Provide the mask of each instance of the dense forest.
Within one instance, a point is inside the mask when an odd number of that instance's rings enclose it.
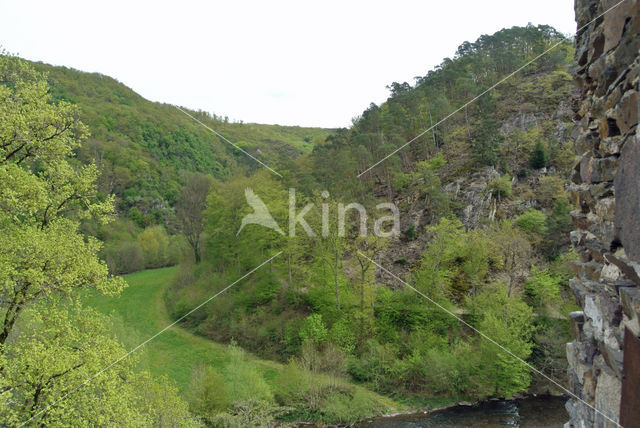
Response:
[[[559,391],[531,367],[563,384],[565,375],[564,345],[569,339],[567,315],[575,305],[567,292],[573,254],[569,244],[571,202],[565,191],[574,160],[571,138],[575,87],[568,72],[573,58],[572,42],[547,25],[509,28],[460,45],[455,55],[412,83],[390,83],[387,102],[371,105],[346,129],[333,130],[239,123],[202,111],[184,113],[174,106],[149,102],[110,77],[25,61],[7,54],[0,56],[0,283],[2,294],[0,345],[0,411],[9,424],[68,424],[146,426],[241,426],[306,421],[345,425],[375,414],[466,400],[473,401]],[[115,299],[128,284],[118,274],[176,265],[161,301],[169,316],[190,333],[229,346],[225,363],[188,367],[188,388],[145,368],[145,352],[118,359],[147,338],[89,303],[99,294]],[[314,203],[305,218],[315,236],[300,231],[293,236],[252,224],[238,231],[243,217],[253,211],[245,199],[246,188],[260,196],[279,225],[290,225],[289,189],[295,189],[297,208]],[[400,233],[361,234],[361,216],[353,209],[339,225],[340,206],[357,201],[372,215],[363,224],[371,232],[380,202],[391,202],[400,209]],[[251,357],[280,364],[272,371],[257,370]],[[517,70],[494,90],[484,92]],[[485,341],[478,331],[498,342]],[[277,175],[251,157],[266,163]]]
[[[84,143],[75,150],[75,159],[84,164],[94,162],[101,173],[95,182],[100,195],[115,195],[117,219],[106,226],[99,226],[94,223],[85,223],[83,231],[107,242],[102,254],[113,273],[127,273],[146,268],[160,267],[177,263],[190,244],[180,236],[184,222],[179,208],[182,192],[189,181],[193,187],[208,177],[224,181],[234,174],[252,173],[262,166],[199,124],[172,105],[149,102],[122,84],[107,76],[37,63],[32,66],[45,75],[50,88],[52,102],[66,102],[80,107],[78,116],[90,131]],[[269,164],[279,164],[294,161],[298,156],[310,152],[314,144],[323,141],[330,134],[329,130],[271,125],[231,123],[228,118],[200,111],[188,113],[252,156]]]

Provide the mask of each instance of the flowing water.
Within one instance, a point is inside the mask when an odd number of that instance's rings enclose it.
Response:
[[[362,428],[389,428],[393,427],[406,428],[457,427],[480,427],[484,428],[505,427],[537,428],[556,427],[562,428],[569,418],[564,407],[567,398],[557,397],[538,397],[509,401],[495,401],[483,403],[476,406],[457,406],[427,414],[415,414],[384,418],[383,417],[361,422],[357,427]]]

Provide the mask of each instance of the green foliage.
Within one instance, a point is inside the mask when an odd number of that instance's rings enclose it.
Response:
[[[143,224],[144,219],[142,214],[138,208],[134,206],[135,207],[133,207],[129,209],[128,218],[133,222],[139,227],[144,227],[144,222]]]
[[[227,387],[230,399],[233,402],[246,401],[252,399],[268,402],[273,402],[273,395],[268,384],[254,366],[246,362],[243,351],[237,347],[232,347],[231,352],[231,359],[225,370],[224,374],[227,382]]]
[[[95,184],[98,174],[94,164],[79,168],[72,155],[86,136],[86,128],[77,118],[77,109],[65,102],[54,103],[44,78],[24,61],[0,54],[0,142],[0,225],[0,293],[3,297],[3,308],[0,323],[0,390],[3,394],[0,415],[5,424],[16,425],[31,421],[43,425],[114,425],[145,426],[163,424],[191,426],[195,425],[184,404],[166,382],[154,383],[145,373],[133,373],[134,360],[130,359],[112,364],[126,352],[111,336],[106,320],[94,311],[82,308],[78,301],[79,292],[92,289],[107,295],[118,295],[125,285],[122,279],[109,276],[107,266],[96,257],[102,245],[93,237],[86,238],[79,233],[79,222],[92,217],[99,223],[106,224],[113,210],[113,197],[99,197]]]
[[[271,403],[254,399],[242,401],[237,401],[232,407],[228,413],[219,413],[207,421],[213,426],[217,426],[233,428],[254,427],[272,427],[276,423],[275,416],[279,413],[279,409],[274,407]]]
[[[550,115],[572,86],[565,72],[570,45],[561,42],[557,53],[535,61],[512,82],[487,94],[363,176],[355,176],[451,112],[558,41],[561,36],[548,26],[511,28],[460,46],[456,55],[412,85],[393,82],[389,99],[380,106],[371,105],[350,129],[329,131],[289,127],[233,124],[215,115],[192,111],[197,118],[284,174],[279,180],[171,106],[149,103],[112,79],[38,64],[37,68],[50,70],[51,92],[27,66],[20,72],[36,83],[13,86],[13,74],[0,86],[1,112],[0,137],[14,145],[0,149],[0,228],[0,282],[9,298],[16,284],[29,283],[23,308],[6,310],[5,325],[14,328],[12,318],[20,317],[20,332],[7,341],[13,353],[2,354],[9,397],[28,409],[39,379],[53,376],[86,358],[91,363],[73,370],[59,386],[66,389],[123,350],[100,319],[77,309],[49,313],[34,309],[37,301],[50,301],[91,284],[104,293],[117,295],[123,284],[107,275],[184,262],[170,288],[164,292],[165,271],[130,277],[146,279],[118,303],[103,303],[103,309],[117,309],[124,325],[137,324],[143,337],[156,332],[158,319],[166,326],[163,299],[171,317],[181,316],[279,251],[276,259],[184,320],[183,326],[211,339],[239,344],[263,356],[290,362],[286,367],[253,358],[235,345],[227,347],[202,340],[179,328],[158,339],[162,352],[150,350],[143,361],[155,374],[167,371],[188,394],[191,410],[200,422],[213,426],[268,426],[282,420],[310,420],[333,424],[350,424],[385,408],[382,398],[344,380],[347,374],[375,390],[402,396],[509,397],[528,389],[529,368],[434,306],[433,302],[465,318],[524,360],[532,357],[534,312],[520,297],[523,287],[537,312],[554,307],[562,290],[555,267],[533,272],[526,286],[524,276],[534,261],[544,263],[533,250],[559,254],[551,238],[566,233],[568,213],[561,177],[542,177],[535,196],[545,211],[527,211],[514,224],[506,219],[469,230],[455,216],[463,207],[449,184],[491,165],[506,173],[488,184],[488,191],[498,198],[499,220],[509,215],[512,199],[531,200],[521,195],[522,180],[512,188],[509,172],[545,166],[567,164],[567,145],[553,139],[549,123],[525,124],[532,111]],[[311,201],[316,205],[306,218],[318,235],[324,226],[319,209],[323,203],[335,214],[338,201],[356,200],[372,210],[380,195],[402,202],[403,208],[416,216],[404,236],[416,249],[423,238],[428,244],[418,263],[404,254],[393,258],[416,269],[406,278],[426,299],[413,291],[380,286],[372,260],[379,260],[384,240],[357,238],[358,216],[347,216],[345,236],[339,235],[332,215],[327,236],[287,238],[276,231],[249,224],[237,234],[243,217],[251,211],[244,196],[248,187],[263,200],[282,229],[287,230],[287,188],[297,188],[298,208]],[[135,372],[133,360],[108,372],[75,403],[62,403],[94,425],[188,425],[193,422],[183,402],[170,406],[175,394],[172,386]],[[545,361],[558,347],[536,334],[536,361]],[[45,423],[73,423],[59,407]],[[16,130],[29,137],[30,148],[21,148],[11,139]],[[112,404],[113,412],[99,416],[97,402]],[[115,208],[122,214],[117,221],[102,225]],[[73,346],[80,338],[95,346],[89,350]],[[90,125],[93,137],[83,140],[87,133],[78,116]],[[59,132],[45,145],[43,130]],[[318,189],[330,189],[331,198],[320,197]],[[17,380],[26,373],[31,382],[25,386]],[[39,345],[55,342],[52,354]],[[557,331],[535,318],[545,332]],[[512,127],[512,116],[523,120]],[[417,227],[427,223],[426,235]],[[52,388],[47,398],[62,390]]]
[[[539,139],[536,143],[535,148],[530,158],[530,164],[534,169],[538,169],[546,167],[548,163],[549,159],[549,154],[547,149],[542,141]]]
[[[432,298],[440,296],[451,297],[456,300],[462,299],[463,295],[473,288],[482,284],[491,266],[500,263],[496,256],[495,245],[487,235],[480,231],[474,231],[464,232],[462,223],[456,219],[442,218],[438,224],[428,228],[433,237],[426,252],[423,257],[420,270],[416,273],[416,286]]]
[[[149,102],[116,80],[97,73],[86,73],[63,67],[55,67],[39,63],[32,66],[46,73],[53,92],[79,107],[81,118],[92,130],[93,138],[81,148],[79,156],[83,162],[95,157],[104,172],[99,183],[101,190],[112,191],[120,198],[123,205],[128,207],[133,204],[145,213],[160,199],[172,204],[176,201],[183,181],[180,176],[183,171],[207,173],[217,178],[227,177],[234,166],[249,169],[255,168],[246,157],[171,105]],[[267,164],[273,165],[311,150],[314,141],[326,138],[328,131],[316,128],[290,127],[285,126],[232,123],[218,115],[200,111],[189,113],[251,153],[260,151]],[[135,190],[138,200],[123,197],[126,189]]]
[[[414,223],[411,223],[404,232],[404,236],[408,241],[414,240],[417,236],[417,231]]]
[[[535,307],[543,309],[547,307],[559,304],[561,300],[561,295],[562,283],[568,280],[561,275],[554,274],[548,270],[539,270],[534,267],[532,269],[531,276],[528,280],[525,287],[526,293],[530,296]]]
[[[478,99],[477,104],[479,123],[475,130],[471,148],[476,159],[481,165],[495,166],[498,164],[499,156],[499,146],[502,141],[502,137],[499,131],[499,123],[496,117],[496,107],[490,92],[488,94]]]
[[[487,336],[495,340],[499,346],[487,340],[482,340],[480,344],[481,351],[479,372],[484,390],[486,395],[509,398],[528,387],[531,380],[529,369],[524,362],[530,356],[532,348],[533,320],[533,310],[517,296],[509,295],[508,289],[500,283],[492,287],[487,288],[474,299],[472,305],[472,311],[481,318],[477,328]]]
[[[571,231],[573,224],[569,211],[569,206],[566,199],[560,199],[554,203],[552,210],[546,221],[547,236],[544,243],[544,250],[547,257],[551,260],[555,259],[559,254],[562,247],[567,245],[566,240],[558,239],[558,237],[566,236]]]
[[[214,420],[216,415],[227,410],[231,406],[232,402],[225,380],[222,375],[218,373],[209,367],[197,367],[194,371],[191,388],[191,406],[192,412],[206,421],[210,422]]]
[[[344,318],[336,322],[335,322],[329,331],[328,337],[330,341],[344,352],[344,353],[349,354],[355,349],[355,341],[356,343],[355,333],[353,330],[353,324]]]
[[[360,178],[353,173],[365,170],[439,120],[562,38],[550,26],[512,28],[461,46],[456,56],[411,85],[397,82],[390,86],[391,96],[382,106],[371,105],[350,129],[339,129],[327,138],[315,138],[311,151],[282,164],[283,180],[277,180],[265,170],[257,171],[242,159],[217,154],[229,175],[206,171],[215,177],[204,211],[202,262],[188,266],[165,295],[170,314],[176,318],[279,251],[283,253],[234,289],[221,295],[183,324],[197,333],[220,342],[234,341],[261,356],[292,362],[274,384],[264,375],[278,406],[292,407],[285,420],[316,420],[332,423],[351,423],[354,417],[374,409],[340,381],[345,373],[377,391],[402,396],[438,396],[482,398],[513,395],[528,390],[529,369],[473,331],[462,329],[454,318],[433,305],[433,301],[491,333],[522,359],[531,357],[533,312],[521,298],[530,265],[547,263],[539,257],[544,252],[554,224],[564,222],[566,212],[558,205],[556,218],[550,211],[561,199],[558,186],[562,179],[542,179],[534,194],[530,186],[536,176],[512,181],[509,174],[526,169],[539,141],[546,142],[545,150],[554,156],[567,148],[555,139],[549,116],[557,110],[558,94],[573,90],[564,71],[569,61],[570,42],[558,45],[559,55],[543,56],[485,98],[454,115]],[[338,201],[356,200],[372,210],[380,198],[399,201],[404,214],[415,216],[403,235],[413,248],[427,248],[418,260],[405,253],[395,256],[396,247],[382,250],[384,244],[356,237],[359,227],[357,215],[346,216],[345,237],[335,233],[337,220],[330,214],[327,234],[310,239],[299,227],[293,239],[257,225],[247,225],[237,234],[243,217],[251,211],[244,196],[248,187],[263,200],[284,232],[288,223],[287,188],[296,188],[297,212],[307,203],[316,204],[305,218],[318,236],[323,227],[320,208],[324,203],[334,215]],[[463,185],[488,171],[487,165],[496,166],[505,174],[489,183],[498,221],[483,218],[478,227],[455,218],[465,210]],[[389,255],[398,260],[396,268],[413,268],[406,279],[428,299],[412,291],[379,284],[376,269],[369,260],[388,260]],[[272,421],[268,394],[256,402],[243,399],[228,405],[221,417],[231,425],[244,413]],[[169,220],[154,214],[145,192],[122,192],[128,207],[140,207],[136,221],[145,229]],[[527,211],[515,222],[508,218],[519,202],[536,199],[544,211]],[[183,124],[181,131],[170,136],[196,148],[200,138]],[[169,205],[184,198],[184,174]],[[122,173],[123,186],[131,188],[135,174]],[[245,138],[239,143],[252,151],[256,146]],[[153,153],[171,150],[158,144]],[[329,189],[330,197],[321,197],[320,190]],[[105,127],[117,127],[119,123],[106,121]],[[319,383],[317,374],[330,380]],[[130,235],[138,243],[138,230]],[[150,127],[150,141],[157,140]]]
[[[547,231],[547,218],[544,213],[538,210],[534,209],[530,209],[521,215],[517,219],[517,224],[522,230],[540,235],[544,235]]]
[[[494,196],[502,198],[510,195],[512,190],[512,186],[511,177],[507,174],[506,174],[498,178],[493,179],[489,182],[487,187],[491,191]]]
[[[310,314],[304,321],[299,332],[300,337],[303,343],[308,342],[316,344],[322,344],[328,338],[328,331],[324,322],[321,314]]]
[[[428,350],[422,361],[423,365],[430,368],[425,373],[425,384],[436,394],[446,394],[447,396],[456,397],[468,392],[472,386],[471,381],[474,371],[474,349],[468,344],[463,342],[450,349],[441,349],[435,348]]]
[[[111,272],[119,274],[135,272],[141,270],[145,267],[145,259],[141,248],[137,241],[125,241],[117,243],[110,243],[105,246],[104,255],[105,253],[105,260]]]
[[[565,182],[560,176],[548,175],[540,178],[539,184],[536,190],[536,198],[545,208],[550,208],[557,202],[564,203],[566,204],[568,199],[564,189]]]
[[[280,404],[297,409],[291,416],[296,417],[314,415],[322,422],[333,424],[351,424],[369,415],[375,414],[383,410],[384,405],[371,394],[360,388],[356,389],[343,383],[332,381],[328,382],[324,381],[319,382],[313,378],[310,372],[303,369],[298,362],[290,362],[277,379],[276,398]]]
[[[170,260],[169,247],[170,243],[170,239],[162,226],[151,226],[143,230],[137,237],[138,243],[143,253],[143,257],[145,261],[145,267],[150,268],[154,268],[163,267],[171,264],[175,264],[178,260]]]

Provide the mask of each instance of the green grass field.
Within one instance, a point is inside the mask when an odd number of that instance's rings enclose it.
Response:
[[[115,326],[115,332],[123,342],[127,349],[132,349],[172,323],[167,313],[163,297],[164,288],[170,283],[177,268],[164,268],[144,271],[124,276],[129,285],[117,299],[93,293],[85,298],[85,303],[103,313],[112,316]],[[199,365],[211,366],[222,369],[230,359],[230,347],[195,335],[178,326],[174,326],[156,337],[136,352],[140,359],[140,368],[149,370],[153,375],[161,376],[166,375],[175,382],[183,394],[188,391],[193,368]],[[272,384],[278,373],[284,366],[279,363],[258,358],[246,353],[247,361],[256,367],[268,383]],[[379,395],[359,386],[355,386],[390,410],[397,410],[403,407],[389,398]],[[318,381],[323,382],[322,375]]]
[[[104,314],[115,316],[116,332],[130,350],[172,323],[166,311],[163,296],[164,289],[175,273],[175,267],[144,271],[124,276],[129,285],[116,299],[95,293],[87,297],[86,303]],[[200,364],[209,366],[222,367],[229,361],[229,347],[197,336],[178,326],[174,326],[158,336],[137,351],[141,367],[148,370],[155,375],[165,375],[174,380],[183,392],[189,387],[193,367]],[[248,360],[255,365],[267,380],[272,379],[281,366],[277,363],[256,358],[249,355]]]

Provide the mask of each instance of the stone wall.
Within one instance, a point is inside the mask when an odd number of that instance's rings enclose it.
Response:
[[[576,39],[576,69],[573,75],[582,94],[576,117],[580,133],[574,144],[578,159],[570,188],[576,210],[572,212],[575,230],[571,233],[571,240],[581,258],[575,262],[575,275],[570,284],[583,311],[570,314],[574,341],[567,345],[570,385],[575,394],[615,421],[619,421],[623,354],[624,329],[629,328],[636,336],[640,334],[640,136],[638,124],[638,53],[640,49],[640,0],[627,0],[578,33]],[[573,399],[566,403],[571,419],[566,427],[616,426],[581,401]],[[620,0],[575,0],[576,25],[580,29]]]

